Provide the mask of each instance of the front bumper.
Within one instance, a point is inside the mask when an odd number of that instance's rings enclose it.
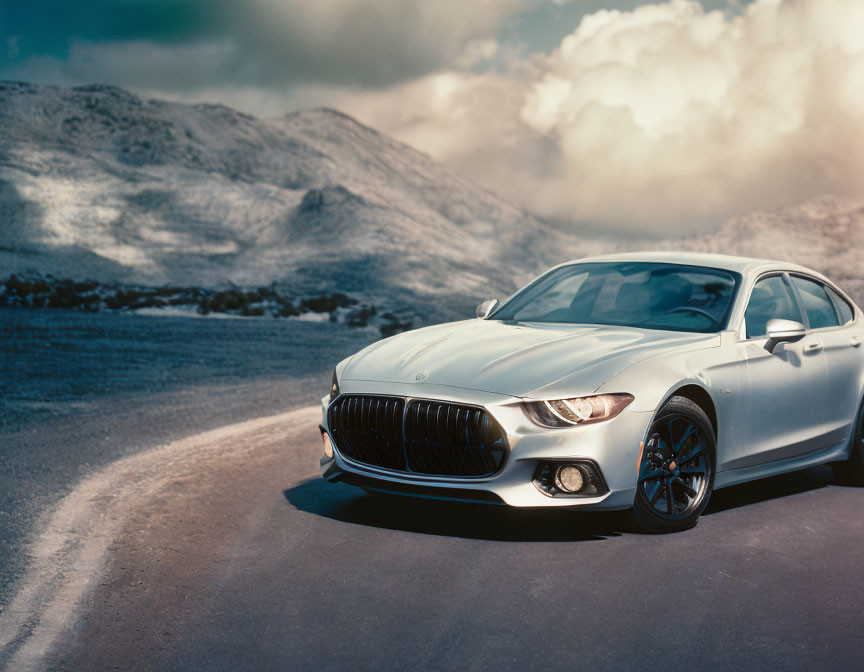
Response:
[[[498,422],[506,433],[510,450],[503,468],[493,476],[482,478],[451,478],[390,471],[354,462],[341,455],[337,445],[332,458],[321,457],[321,476],[332,482],[341,481],[368,489],[427,498],[500,504],[518,507],[577,507],[587,509],[624,509],[632,506],[635,494],[640,447],[653,413],[625,410],[611,420],[579,427],[556,429],[543,428],[530,421],[522,409],[522,399],[474,390],[427,384],[403,384],[351,381],[344,381],[342,393],[383,394],[483,406]],[[609,491],[597,496],[550,496],[534,485],[534,476],[540,461],[591,460],[599,469]],[[322,428],[329,433],[328,416],[329,396],[322,399]]]

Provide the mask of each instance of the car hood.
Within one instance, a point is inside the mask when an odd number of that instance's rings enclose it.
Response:
[[[557,394],[584,394],[592,392],[617,373],[640,361],[670,349],[701,342],[707,346],[720,340],[716,334],[695,334],[625,327],[523,323],[475,319],[440,325],[403,333],[371,345],[351,358],[341,372],[341,379],[348,380],[443,385],[525,397],[551,397]]]

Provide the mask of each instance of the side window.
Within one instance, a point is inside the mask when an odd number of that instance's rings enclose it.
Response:
[[[748,338],[755,338],[765,336],[767,332],[767,322],[775,318],[792,320],[802,322],[802,316],[797,304],[788,286],[781,275],[768,277],[758,281],[752,291],[745,314],[745,321]]]
[[[826,290],[829,296],[833,301],[840,319],[840,324],[844,325],[853,320],[854,313],[851,307],[845,299],[844,299],[831,288],[826,286]]]
[[[808,318],[810,329],[816,329],[835,326],[839,325],[838,317],[833,304],[828,295],[825,288],[821,283],[800,276],[792,276],[791,280],[798,292]]]

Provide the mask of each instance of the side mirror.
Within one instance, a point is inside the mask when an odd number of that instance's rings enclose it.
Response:
[[[485,319],[497,308],[499,303],[497,299],[489,299],[478,305],[476,309],[476,317],[479,319]]]
[[[768,321],[767,326],[767,333],[768,339],[765,344],[765,349],[771,354],[780,342],[794,342],[799,340],[805,336],[805,328],[803,324],[796,321],[776,318]]]

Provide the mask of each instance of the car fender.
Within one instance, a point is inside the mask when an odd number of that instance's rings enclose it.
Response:
[[[635,412],[655,412],[679,389],[687,385],[695,385],[705,390],[711,398],[719,415],[723,402],[723,390],[727,389],[730,380],[737,381],[740,374],[738,358],[729,349],[734,347],[734,335],[730,332],[723,332],[711,345],[683,349],[659,354],[639,362],[615,375],[597,389],[595,393],[629,393],[635,397],[628,410]]]

